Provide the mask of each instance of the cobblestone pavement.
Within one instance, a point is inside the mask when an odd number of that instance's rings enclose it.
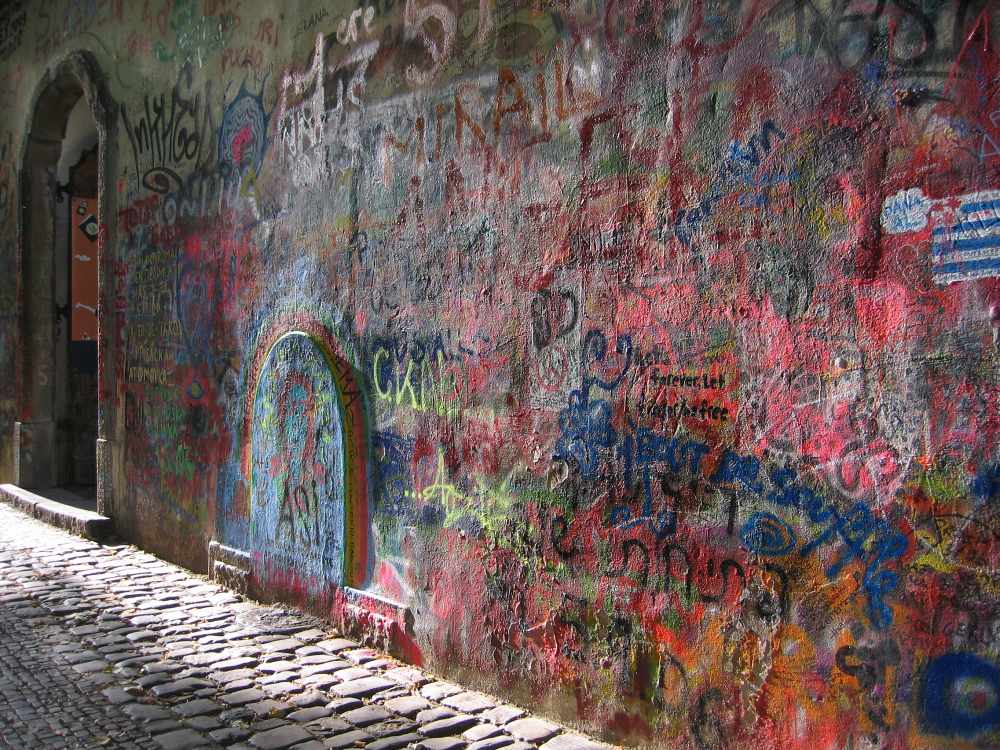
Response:
[[[258,750],[341,748],[440,750],[593,750],[607,747],[483,694],[467,691],[337,635],[327,624],[293,611],[246,602],[227,590],[128,545],[104,545],[68,535],[0,503],[0,748],[251,748]]]

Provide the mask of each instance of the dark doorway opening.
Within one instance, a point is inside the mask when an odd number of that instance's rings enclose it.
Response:
[[[107,447],[105,437],[109,416],[100,381],[107,354],[107,334],[102,303],[102,281],[107,275],[107,260],[101,251],[110,212],[105,193],[108,153],[108,99],[96,67],[87,53],[73,53],[46,73],[35,99],[30,129],[21,153],[18,382],[19,420],[15,425],[15,483],[47,498],[91,510],[107,513]]]
[[[93,142],[68,170],[68,180],[57,187],[61,201],[57,215],[56,241],[57,378],[66,384],[56,392],[56,484],[96,503],[97,374],[98,304],[97,242],[98,236],[97,134],[96,125],[87,110],[78,103],[71,114],[59,167],[61,172],[66,162],[73,159],[81,145]],[[84,125],[74,128],[77,112],[85,112]],[[66,250],[60,258],[60,247]]]

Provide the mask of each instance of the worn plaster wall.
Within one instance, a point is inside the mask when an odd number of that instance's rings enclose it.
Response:
[[[996,6],[986,0],[532,0],[375,0],[372,4],[173,0],[10,3],[0,13],[0,257],[0,444],[7,474],[14,413],[16,168],[30,103],[45,66],[79,48],[97,57],[117,109],[117,228],[101,323],[119,345],[104,403],[114,404],[114,507],[119,527],[153,551],[204,569],[211,539],[244,563],[252,590],[305,603],[427,665],[626,743],[681,748],[986,748],[1000,743],[1000,564],[997,333],[1000,322],[1000,70]]]

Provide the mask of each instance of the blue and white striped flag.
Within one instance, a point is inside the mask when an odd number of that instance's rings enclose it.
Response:
[[[939,226],[933,230],[932,257],[932,271],[934,280],[940,284],[1000,275],[1000,190],[973,193],[957,197],[960,202],[954,218],[956,223]]]

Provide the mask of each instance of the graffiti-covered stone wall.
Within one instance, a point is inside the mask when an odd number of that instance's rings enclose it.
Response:
[[[148,549],[196,567],[239,568],[250,591],[307,605],[420,663],[627,744],[683,748],[983,748],[1000,744],[1000,480],[998,369],[1000,288],[1000,9],[988,0],[380,0],[367,3],[192,0],[13,2],[0,11],[0,290],[0,463],[10,475],[17,333],[16,230],[18,156],[43,70],[74,49],[94,55],[114,103],[116,226],[104,236],[101,326],[117,343],[102,403],[113,406],[114,511],[119,528]]]

